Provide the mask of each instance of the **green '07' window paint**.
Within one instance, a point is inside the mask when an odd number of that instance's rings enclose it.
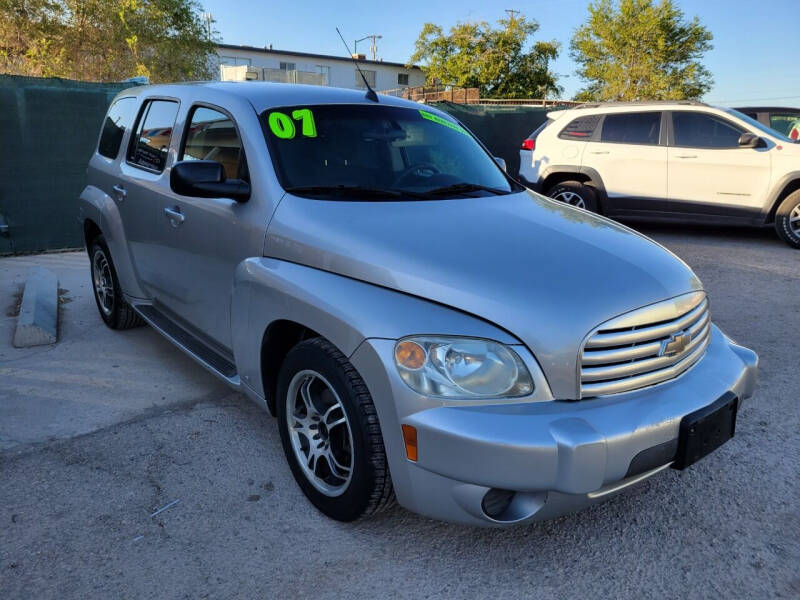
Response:
[[[279,112],[273,112],[269,114],[268,123],[273,134],[282,139],[292,139],[295,135],[295,127],[291,119],[286,114]]]
[[[467,131],[458,125],[436,115],[432,113],[423,110],[419,110],[420,115],[425,119],[426,119],[454,130],[466,135],[469,135]]]
[[[317,135],[313,114],[311,110],[307,108],[303,109],[299,109],[292,112],[292,118],[296,120],[300,120],[302,124],[301,129],[303,137],[316,137]]]
[[[285,113],[277,111],[271,112],[268,117],[268,124],[273,134],[277,137],[283,139],[293,139],[296,134],[296,130],[295,125],[292,119],[301,122],[301,132],[304,137],[316,137],[317,135],[315,123],[312,111],[307,108],[295,110],[291,113],[291,118]]]

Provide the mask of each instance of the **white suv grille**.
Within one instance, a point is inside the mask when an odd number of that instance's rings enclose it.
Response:
[[[580,364],[581,398],[625,392],[660,383],[677,377],[697,362],[703,355],[710,339],[711,325],[707,299],[703,292],[695,292],[637,310],[607,322],[591,333],[584,343]]]

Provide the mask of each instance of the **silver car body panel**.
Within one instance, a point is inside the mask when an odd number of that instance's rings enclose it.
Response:
[[[271,323],[295,321],[327,338],[349,357],[369,387],[380,420],[394,486],[401,505],[436,518],[476,524],[507,524],[552,516],[609,495],[659,471],[663,464],[628,477],[628,469],[638,452],[676,438],[680,418],[731,391],[744,400],[753,393],[757,360],[753,352],[731,343],[715,326],[702,358],[678,378],[638,390],[574,402],[580,395],[579,361],[586,337],[609,320],[630,318],[634,311],[702,291],[701,283],[682,261],[654,242],[612,221],[525,192],[494,197],[410,202],[355,202],[305,199],[285,193],[277,180],[258,115],[270,107],[328,103],[369,104],[360,92],[319,87],[247,82],[140,87],[125,91],[120,96],[175,98],[180,104],[163,173],[156,174],[128,165],[123,150],[115,161],[94,153],[79,205],[81,222],[93,221],[106,237],[125,296],[136,306],[157,308],[181,327],[235,362],[235,375],[225,376],[177,336],[148,318],[168,338],[230,384],[266,407],[271,391],[263,388],[262,341]],[[511,345],[532,373],[536,389],[531,396],[501,401],[450,401],[418,395],[401,380],[391,358],[397,338],[422,334],[482,337]],[[177,158],[190,107],[198,103],[224,109],[237,123],[248,163],[252,193],[247,203],[176,196],[169,187],[170,170]],[[502,519],[490,518],[481,507],[482,498],[493,487],[517,492]],[[420,462],[406,460],[400,424],[418,427]],[[161,211],[177,206],[187,218],[181,227],[171,227]],[[417,103],[381,96],[380,103],[418,108]],[[122,183],[131,193],[124,199],[115,197],[111,187]],[[126,149],[131,131],[121,141]]]
[[[701,289],[701,284],[691,270],[671,253],[636,232],[604,218],[527,192],[496,197],[448,200],[374,203],[329,201],[300,198],[286,194],[269,227],[264,254],[319,268],[435,301],[477,315],[516,335],[536,356],[546,373],[555,397],[572,400],[580,396],[575,376],[581,343],[587,333],[605,321],[642,306]]]

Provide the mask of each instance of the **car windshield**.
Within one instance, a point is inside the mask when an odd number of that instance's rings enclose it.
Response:
[[[794,140],[776,130],[769,127],[750,117],[749,116],[734,109],[725,108],[724,111],[737,118],[744,121],[749,125],[774,138],[787,143],[795,143],[799,140]]]
[[[320,105],[283,107],[266,110],[262,116],[271,157],[282,187],[293,194],[317,198],[351,200],[434,199],[460,197],[491,196],[511,193],[516,187],[472,135],[454,121],[424,109],[361,104],[357,105]]]

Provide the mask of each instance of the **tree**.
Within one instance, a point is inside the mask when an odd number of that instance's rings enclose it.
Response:
[[[209,78],[212,55],[215,49],[199,16],[199,6],[195,0],[0,0],[0,73],[39,76],[55,76],[82,80],[117,81],[134,76],[147,76],[154,82]]]
[[[428,83],[440,82],[445,85],[480,88],[481,96],[499,98],[542,97],[546,95],[559,95],[562,91],[549,67],[549,62],[558,56],[559,44],[554,41],[534,43],[528,47],[528,39],[540,28],[536,22],[522,17],[500,19],[498,28],[493,28],[485,22],[459,23],[450,29],[449,34],[445,35],[441,27],[432,23],[425,23],[415,45],[415,52],[408,62],[422,65]]]
[[[670,0],[619,0],[618,9],[614,0],[597,0],[589,5],[589,17],[586,23],[577,29],[571,41],[571,56],[579,64],[578,73],[589,85],[576,96],[580,100],[674,100],[698,98],[710,89],[712,82],[711,75],[698,60],[711,48],[712,34],[695,18],[687,22],[682,11]]]

